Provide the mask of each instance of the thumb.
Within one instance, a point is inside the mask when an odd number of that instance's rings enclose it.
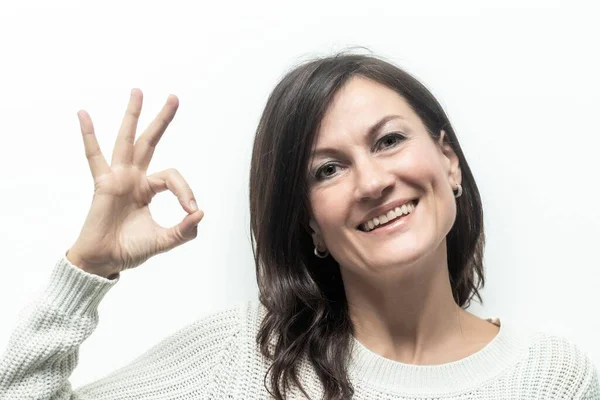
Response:
[[[162,253],[170,250],[196,238],[197,234],[197,225],[204,218],[204,213],[201,209],[196,212],[186,215],[180,223],[164,230],[162,236],[158,242],[158,251]]]

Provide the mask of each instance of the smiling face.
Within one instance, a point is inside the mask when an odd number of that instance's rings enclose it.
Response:
[[[360,274],[388,274],[423,260],[440,248],[456,217],[456,206],[453,190],[461,180],[458,158],[448,144],[443,131],[437,144],[430,136],[421,120],[401,96],[390,88],[363,77],[354,77],[337,92],[325,115],[316,138],[315,152],[309,164],[309,198],[312,214],[310,225],[313,231],[313,241],[320,250],[327,248],[343,269],[348,269]],[[399,218],[387,211],[412,199],[417,202],[413,211]],[[386,217],[372,219],[382,215]]]

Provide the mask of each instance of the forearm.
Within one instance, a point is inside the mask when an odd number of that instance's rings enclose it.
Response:
[[[117,281],[91,275],[69,264],[63,257],[55,266],[48,286],[29,313],[22,319],[13,333],[4,354],[0,360],[0,399],[32,398],[41,399],[71,399],[71,387],[68,380],[78,361],[79,346],[93,331],[98,323],[97,306],[107,292]]]

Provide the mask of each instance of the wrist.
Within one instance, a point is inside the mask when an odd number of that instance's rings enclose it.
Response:
[[[73,265],[87,273],[97,275],[107,279],[113,280],[119,277],[119,273],[109,271],[106,267],[102,268],[97,265],[94,265],[86,261],[76,253],[71,251],[70,248],[65,254],[68,261]]]

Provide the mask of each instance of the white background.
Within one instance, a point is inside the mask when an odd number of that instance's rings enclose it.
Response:
[[[484,306],[475,305],[470,310],[481,316],[499,316],[507,324],[526,326],[565,336],[583,348],[600,366],[599,317],[600,296],[598,246],[600,240],[599,137],[600,78],[598,10],[589,3],[550,1],[398,1],[206,2],[149,1],[127,2],[3,2],[0,8],[0,170],[2,174],[0,189],[0,346],[4,349],[21,309],[34,299],[46,282],[53,265],[75,241],[88,210],[93,189],[75,112],[83,108],[91,114],[101,146],[108,160],[131,88],[140,87],[146,97],[139,127],[144,128],[161,107],[170,92],[179,95],[181,107],[158,147],[148,173],[176,167],[190,183],[205,214],[196,240],[122,274],[121,280],[100,305],[100,325],[81,348],[79,365],[71,377],[75,388],[127,363],[155,343],[199,317],[257,296],[250,243],[247,189],[250,154],[255,128],[269,93],[286,70],[306,59],[361,45],[407,69],[428,86],[448,112],[481,191],[485,211],[487,285],[483,292]],[[165,192],[153,200],[151,210],[159,224],[176,224],[185,214],[172,194]]]

